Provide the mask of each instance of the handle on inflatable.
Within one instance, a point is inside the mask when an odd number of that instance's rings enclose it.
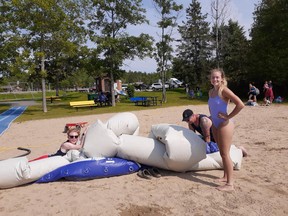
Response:
[[[19,150],[27,151],[23,154],[15,157],[15,158],[20,157],[26,156],[30,154],[31,152],[31,150],[26,148],[20,147],[16,148]]]

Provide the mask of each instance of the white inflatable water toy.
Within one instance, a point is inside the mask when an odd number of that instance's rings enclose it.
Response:
[[[206,143],[197,135],[192,131],[186,128],[176,125],[164,124],[152,125],[150,133],[148,137],[139,136],[139,122],[136,116],[130,112],[116,114],[105,123],[97,119],[94,124],[90,125],[87,131],[82,154],[74,150],[68,152],[66,156],[57,156],[29,162],[26,157],[14,158],[2,161],[0,161],[0,188],[9,188],[33,182],[38,180],[46,175],[45,179],[56,180],[63,177],[70,177],[62,173],[67,171],[78,180],[85,179],[100,178],[98,170],[88,171],[92,174],[89,177],[85,171],[82,177],[78,171],[90,169],[99,169],[105,167],[105,163],[100,164],[91,159],[100,157],[109,158],[118,157],[125,160],[135,162],[141,164],[178,172],[219,169],[223,168],[222,160],[219,151],[206,156]],[[241,167],[242,157],[242,150],[232,146],[230,151],[232,160],[234,165],[234,169],[239,170]],[[80,163],[84,158],[90,158],[90,162]],[[123,170],[123,174],[127,174],[127,166]],[[73,163],[79,161],[78,165],[69,165]],[[114,176],[112,171],[108,176]],[[119,174],[116,167],[115,174]],[[137,171],[135,167],[132,170]]]

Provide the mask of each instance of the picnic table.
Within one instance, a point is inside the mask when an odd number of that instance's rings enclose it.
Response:
[[[157,106],[158,104],[158,97],[156,96],[144,96],[140,97],[133,97],[129,99],[131,100],[129,101],[134,102],[135,105],[137,106],[141,105],[139,106]]]
[[[53,103],[53,101],[57,100],[57,101],[62,99],[58,96],[46,96],[46,100],[50,100],[51,103]]]

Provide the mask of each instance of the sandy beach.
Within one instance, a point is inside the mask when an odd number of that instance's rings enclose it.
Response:
[[[241,170],[234,172],[235,192],[222,192],[215,189],[218,184],[216,179],[222,176],[223,171],[219,170],[179,173],[160,169],[162,177],[149,180],[138,177],[136,173],[122,176],[74,182],[70,181],[60,181],[44,184],[33,184],[0,190],[0,214],[8,216],[44,215],[86,215],[125,216],[148,215],[156,216],[177,215],[186,216],[195,215],[199,216],[204,215],[254,216],[273,215],[281,216],[288,215],[288,132],[287,124],[288,116],[288,107],[284,105],[273,104],[272,106],[246,106],[234,119],[236,127],[232,143],[238,146],[243,145],[248,151],[248,157],[243,158]],[[19,147],[29,148],[32,152],[27,157],[32,159],[45,154],[54,153],[66,138],[66,134],[62,133],[66,123],[87,121],[91,125],[98,119],[104,122],[116,114],[103,114],[97,115],[21,122],[11,124],[10,128],[0,137],[0,161],[24,153],[16,149]],[[186,123],[181,121],[183,109],[190,108],[196,113],[209,114],[207,105],[188,106],[150,109],[132,112],[138,117],[140,124],[140,136],[147,137],[153,124],[167,123],[180,125],[186,127]]]

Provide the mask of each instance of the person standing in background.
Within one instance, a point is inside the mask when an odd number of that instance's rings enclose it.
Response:
[[[269,92],[270,103],[272,103],[274,99],[273,85],[271,80],[268,82]]]
[[[248,97],[248,101],[252,101],[251,100],[254,102],[257,102],[257,97],[256,99],[257,94],[256,91],[256,87],[252,84],[254,83],[249,83],[249,88]]]

